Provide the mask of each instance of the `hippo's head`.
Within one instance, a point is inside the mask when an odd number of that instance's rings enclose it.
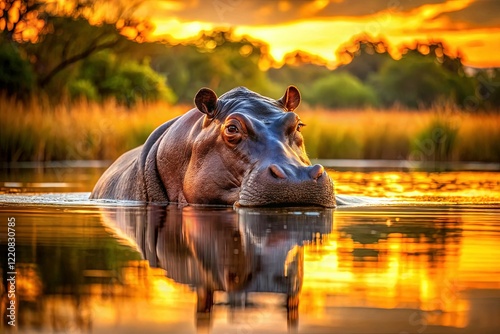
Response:
[[[218,98],[212,90],[203,87],[195,96],[195,105],[204,116],[197,119],[196,131],[188,131],[189,141],[191,147],[189,161],[185,168],[182,184],[182,193],[188,203],[234,204],[241,206],[307,205],[335,207],[335,199],[333,183],[321,165],[312,165],[307,156],[301,131],[304,125],[294,111],[300,103],[300,93],[296,87],[290,86],[279,100],[267,98],[242,87],[230,91]]]

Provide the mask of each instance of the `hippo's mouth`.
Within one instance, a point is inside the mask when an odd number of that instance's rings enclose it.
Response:
[[[286,180],[282,180],[282,182],[266,183],[261,183],[255,182],[255,177],[250,176],[242,186],[236,206],[247,207],[286,207],[309,206],[333,208],[336,206],[334,186],[329,176],[325,174],[323,177],[317,180],[311,180],[291,183]]]

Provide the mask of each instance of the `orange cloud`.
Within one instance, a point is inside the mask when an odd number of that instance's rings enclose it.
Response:
[[[165,1],[156,9],[149,7],[152,22],[157,26],[156,37],[167,34],[176,39],[184,39],[196,36],[200,30],[208,30],[220,27],[232,27],[238,36],[248,35],[270,44],[269,52],[278,62],[282,62],[285,55],[299,49],[326,59],[332,68],[338,61],[334,52],[343,44],[361,33],[367,33],[375,37],[382,37],[393,46],[393,51],[403,44],[411,44],[417,41],[443,41],[455,51],[459,48],[465,56],[466,64],[474,66],[500,66],[500,58],[498,54],[500,37],[500,19],[493,15],[488,15],[487,26],[482,28],[476,13],[470,9],[486,9],[490,6],[499,7],[494,1],[484,1],[464,0],[460,1],[446,0],[427,1],[415,0],[410,3],[399,1],[376,0],[368,2],[355,0],[271,1],[215,0],[217,1]],[[491,24],[497,21],[499,24],[495,27]]]

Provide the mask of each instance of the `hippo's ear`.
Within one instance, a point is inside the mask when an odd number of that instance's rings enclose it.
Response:
[[[210,118],[214,117],[216,113],[217,103],[217,97],[216,93],[212,90],[208,88],[203,88],[198,91],[195,97],[194,101],[196,106],[198,110],[205,114]]]
[[[296,109],[300,103],[301,99],[300,93],[297,87],[296,87],[292,85],[287,88],[287,89],[285,93],[281,99],[279,100],[287,111],[292,111]]]

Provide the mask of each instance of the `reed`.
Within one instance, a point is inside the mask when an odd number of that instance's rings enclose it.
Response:
[[[475,114],[465,113],[448,106],[439,106],[425,111],[387,110],[330,110],[301,108],[300,115],[306,125],[302,131],[310,158],[366,159],[454,160],[496,162],[500,161],[500,114]],[[119,105],[113,100],[97,103],[85,101],[67,102],[52,106],[47,99],[37,98],[22,102],[2,96],[0,100],[0,146],[1,160],[5,162],[22,161],[72,160],[83,159],[114,160],[122,153],[143,143],[149,134],[158,126],[166,121],[187,111],[192,106],[171,106],[165,103],[139,103],[132,109]]]
[[[302,112],[301,117],[307,125],[303,131],[309,156],[313,158],[352,159],[386,159],[426,161],[471,161],[500,162],[500,113],[468,113],[448,105],[442,105],[426,110],[414,111],[394,109],[390,110],[329,110],[319,109]]]
[[[21,103],[12,99],[0,98],[0,116],[1,120],[0,131],[0,151],[2,161],[38,161],[61,160],[112,160],[131,148],[141,145],[155,128],[166,121],[184,112],[184,108],[170,106],[164,103],[149,104],[145,103],[137,103],[133,110],[117,104],[114,100],[108,100],[102,103],[89,102],[85,100],[51,106],[49,102],[43,99],[31,100],[25,103]]]

